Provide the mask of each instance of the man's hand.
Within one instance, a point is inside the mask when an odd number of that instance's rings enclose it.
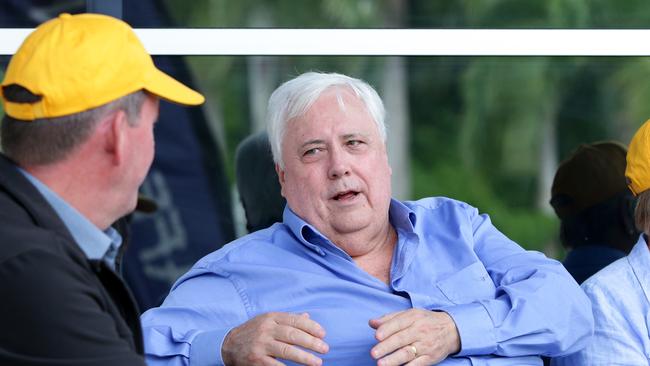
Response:
[[[222,355],[225,365],[230,366],[259,365],[284,365],[275,358],[289,360],[303,365],[318,366],[322,365],[322,360],[314,355],[300,348],[311,350],[323,354],[329,351],[329,347],[323,340],[325,333],[324,329],[316,322],[310,319],[308,313],[294,314],[277,312],[262,314],[235,328],[230,331],[223,342]]]
[[[410,366],[429,365],[435,364],[445,359],[448,355],[458,352],[460,348],[460,338],[455,324],[452,318],[445,312],[438,312],[419,309],[410,309],[408,310],[387,314],[377,319],[373,319],[369,321],[370,326],[376,330],[375,336],[379,343],[372,348],[371,354],[379,366],[388,366],[405,364]]]

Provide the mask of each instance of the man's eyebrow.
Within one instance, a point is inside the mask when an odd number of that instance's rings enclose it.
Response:
[[[364,138],[368,138],[369,135],[362,133],[350,133],[342,136],[341,138],[345,140],[348,139],[353,138],[357,138],[361,137]]]
[[[300,146],[302,148],[312,145],[324,144],[325,142],[324,140],[320,139],[313,139],[307,141]]]

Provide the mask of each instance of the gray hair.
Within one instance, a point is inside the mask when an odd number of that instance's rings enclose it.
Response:
[[[635,224],[638,230],[643,231],[646,235],[650,235],[650,190],[646,190],[638,195],[637,203],[635,209],[634,214]]]
[[[284,163],[282,159],[282,143],[286,130],[287,122],[306,113],[313,104],[325,90],[334,87],[350,88],[365,105],[377,126],[381,138],[386,144],[385,110],[382,100],[374,89],[367,83],[361,80],[344,75],[335,73],[308,72],[284,83],[274,91],[269,99],[266,118],[268,135],[273,157],[275,163],[284,169]],[[341,97],[338,96],[339,104],[343,103]]]
[[[3,152],[14,161],[24,165],[46,165],[62,160],[72,151],[89,137],[99,122],[110,113],[122,109],[126,115],[128,123],[132,127],[138,124],[140,111],[146,97],[146,92],[140,90],[98,107],[77,113],[59,117],[38,119],[33,121],[24,121],[15,119],[5,114],[0,127],[0,142]]]

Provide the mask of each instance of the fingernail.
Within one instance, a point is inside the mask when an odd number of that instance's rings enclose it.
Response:
[[[319,342],[317,345],[317,349],[320,353],[324,353],[326,349],[326,344],[323,342]]]

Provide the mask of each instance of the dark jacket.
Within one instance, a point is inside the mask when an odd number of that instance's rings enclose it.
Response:
[[[5,156],[0,154],[0,365],[68,365],[119,366],[144,365],[139,312],[126,285],[116,273],[102,262],[89,260],[77,245],[64,224],[39,192],[15,167]]]

